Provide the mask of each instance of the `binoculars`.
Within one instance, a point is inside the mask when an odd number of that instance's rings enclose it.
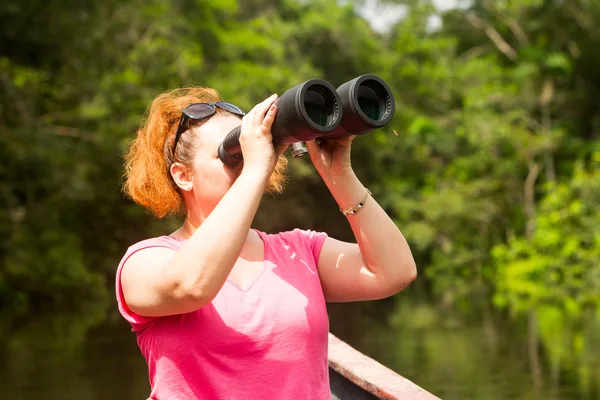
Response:
[[[388,124],[393,117],[395,110],[395,101],[390,88],[383,79],[371,74],[364,74],[343,84],[336,89],[327,81],[320,79],[310,79],[287,90],[275,103],[278,110],[271,129],[274,147],[280,144],[292,144],[294,158],[304,154],[308,151],[303,142],[317,139],[321,141],[348,136],[365,134]],[[236,127],[228,134],[218,148],[218,156],[225,165],[231,167],[241,162],[243,158],[239,141],[241,127]]]

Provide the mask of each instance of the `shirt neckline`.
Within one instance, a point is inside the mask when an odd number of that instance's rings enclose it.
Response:
[[[245,290],[240,287],[228,278],[226,279],[226,283],[232,286],[240,292],[244,294],[248,294],[256,284],[264,275],[267,268],[267,261],[270,254],[268,245],[267,234],[263,232],[256,229],[251,229],[256,232],[263,243],[263,254],[262,269],[260,273]],[[165,235],[165,237],[183,243],[189,240],[168,235]]]

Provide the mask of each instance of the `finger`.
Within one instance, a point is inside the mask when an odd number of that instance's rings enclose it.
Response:
[[[270,132],[277,112],[277,108],[275,104],[272,104],[270,107],[261,124],[262,129],[264,134]]]
[[[264,119],[274,103],[275,103],[278,97],[277,94],[274,94],[268,98],[260,104],[256,111],[256,116],[260,118],[261,120],[256,122],[262,122],[262,119]]]
[[[348,145],[349,144],[351,144],[356,137],[356,135],[351,135],[346,137]]]
[[[254,111],[255,111],[254,115],[253,120],[256,125],[260,124],[265,117],[265,115],[270,109],[271,105],[275,102],[277,98],[277,94],[273,94],[262,102],[255,106]]]
[[[254,109],[251,110],[251,111],[242,118],[241,133],[241,134],[245,134],[248,130],[250,127],[251,122],[254,115]]]
[[[309,151],[309,153],[316,154],[319,150],[319,145],[316,140],[306,141],[305,143]]]

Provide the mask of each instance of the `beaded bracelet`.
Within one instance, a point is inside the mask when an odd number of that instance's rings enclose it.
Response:
[[[368,188],[366,188],[366,193],[364,197],[355,207],[344,210],[343,211],[340,207],[340,211],[343,215],[347,216],[355,214],[362,209],[367,200],[369,195],[373,196],[372,195],[372,194]]]

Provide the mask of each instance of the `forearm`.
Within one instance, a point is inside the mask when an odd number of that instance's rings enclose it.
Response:
[[[396,281],[406,285],[416,277],[416,266],[409,245],[401,232],[392,220],[374,198],[368,196],[364,206],[355,214],[347,216],[366,266],[377,278],[391,283]],[[367,191],[353,172],[349,172],[326,183],[336,201],[341,209],[346,209],[354,207],[364,198]]]
[[[209,301],[219,292],[236,262],[248,236],[251,225],[256,213],[268,179],[262,172],[244,171],[239,177],[210,214],[180,249],[170,266],[174,280],[179,288],[182,296],[191,296],[200,300]]]

